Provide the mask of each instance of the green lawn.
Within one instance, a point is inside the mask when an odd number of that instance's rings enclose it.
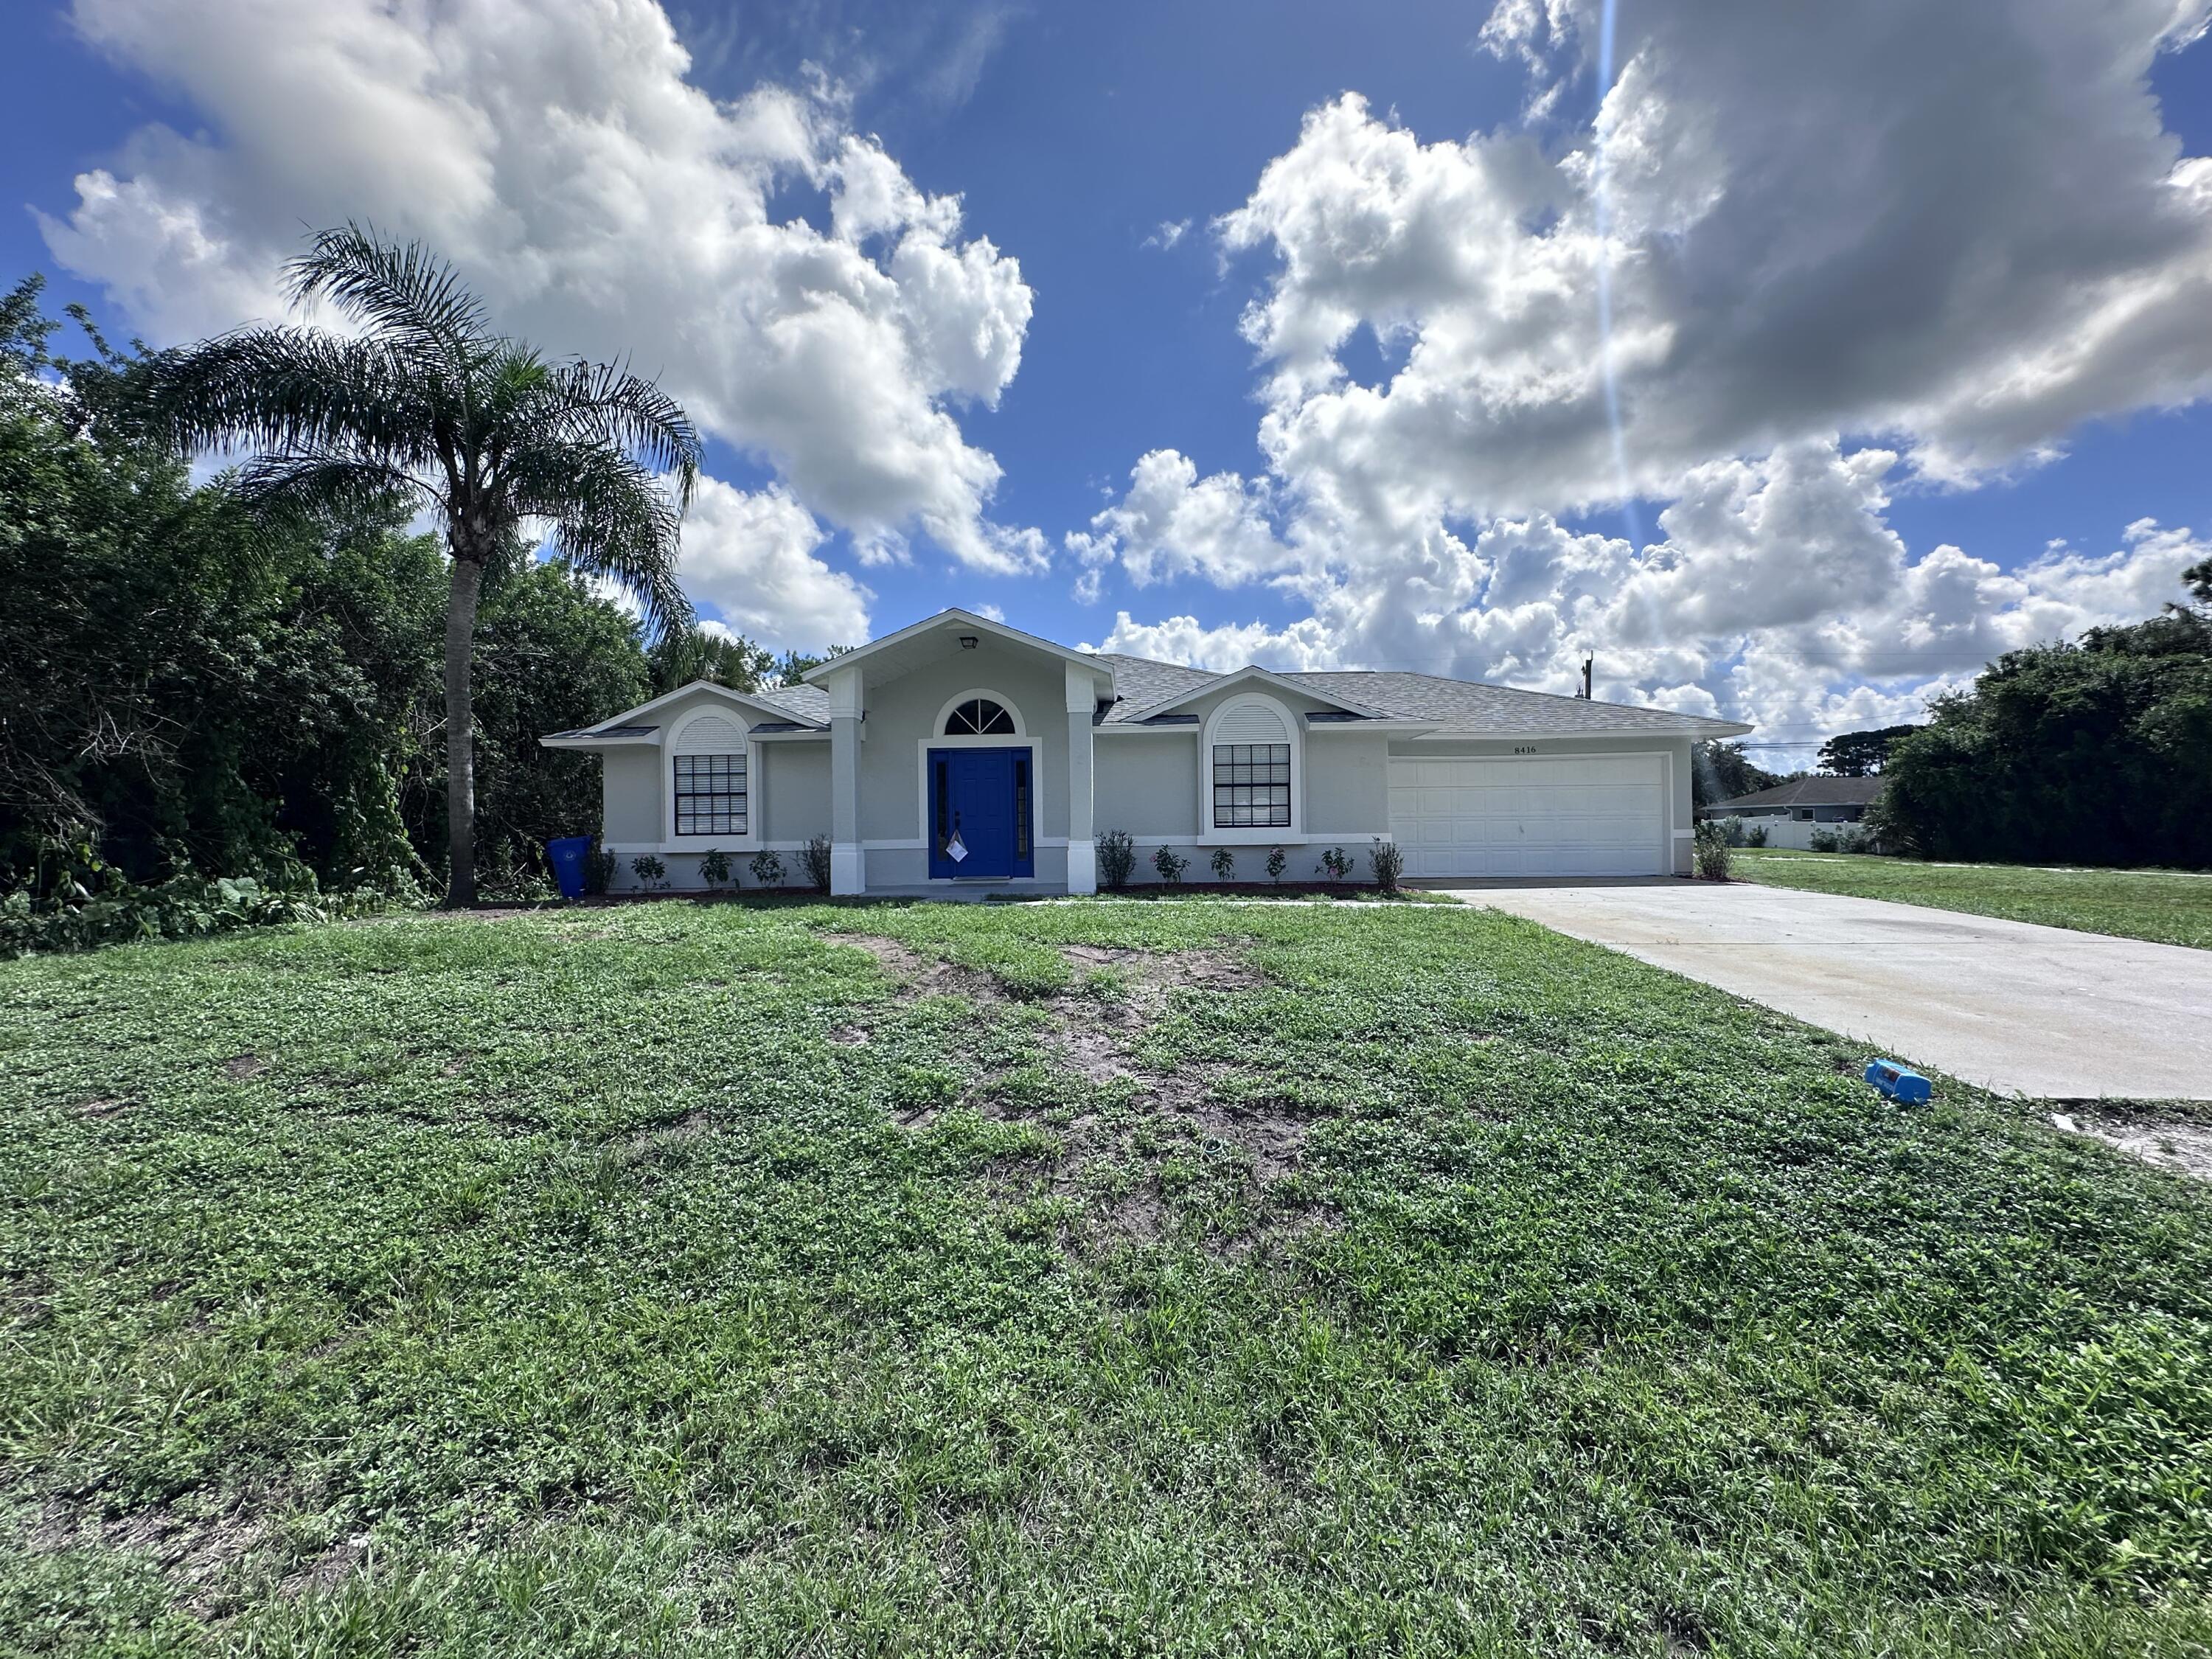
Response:
[[[1735,875],[1760,884],[1888,900],[2158,942],[2212,948],[2212,876],[2161,871],[2075,870],[2018,866],[1942,864],[1863,855],[1747,849],[1735,854]]]
[[[2203,1654],[2212,1634],[2212,1194],[1960,1087],[1918,1109],[1883,1103],[1851,1076],[1863,1053],[1766,1011],[1485,909],[1178,904],[748,908],[672,902],[489,920],[402,920],[1,965],[0,1651],[237,1655],[1644,1655]]]

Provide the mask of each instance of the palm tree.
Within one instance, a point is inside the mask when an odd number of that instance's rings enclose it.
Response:
[[[187,453],[233,445],[258,452],[239,473],[239,489],[255,503],[343,516],[401,499],[441,518],[451,562],[444,650],[451,905],[475,902],[472,639],[483,572],[546,526],[552,552],[575,570],[626,588],[656,630],[688,623],[691,611],[675,579],[681,522],[700,466],[700,440],[681,407],[655,385],[618,366],[549,362],[527,344],[492,333],[483,307],[449,265],[417,243],[398,244],[352,224],[321,233],[286,271],[294,307],[324,300],[356,326],[348,335],[305,326],[252,326],[156,356],[147,364],[141,415],[156,438]]]

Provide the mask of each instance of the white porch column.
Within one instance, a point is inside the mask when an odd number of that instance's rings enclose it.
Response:
[[[831,839],[831,894],[856,895],[866,891],[865,859],[860,837],[858,779],[863,690],[861,672],[856,667],[828,676],[821,682],[830,703]]]
[[[1097,890],[1096,848],[1093,822],[1093,718],[1097,693],[1094,670],[1070,662],[1066,666],[1066,711],[1068,724],[1068,810],[1067,890],[1071,894],[1094,894]]]

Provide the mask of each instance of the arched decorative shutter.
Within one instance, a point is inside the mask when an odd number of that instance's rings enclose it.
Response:
[[[1216,744],[1282,744],[1290,741],[1289,729],[1279,713],[1272,705],[1258,701],[1249,701],[1233,705],[1225,710],[1213,729]]]
[[[743,751],[748,738],[744,728],[720,715],[705,715],[684,726],[678,742],[678,751],[686,754],[724,754]]]

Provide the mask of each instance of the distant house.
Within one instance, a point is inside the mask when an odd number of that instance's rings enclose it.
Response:
[[[1813,775],[1789,781],[1755,793],[1711,804],[1699,810],[1698,817],[1714,819],[1738,818],[1768,829],[1768,846],[1807,850],[1815,830],[1858,823],[1882,790],[1886,781],[1879,775],[1854,777]]]

